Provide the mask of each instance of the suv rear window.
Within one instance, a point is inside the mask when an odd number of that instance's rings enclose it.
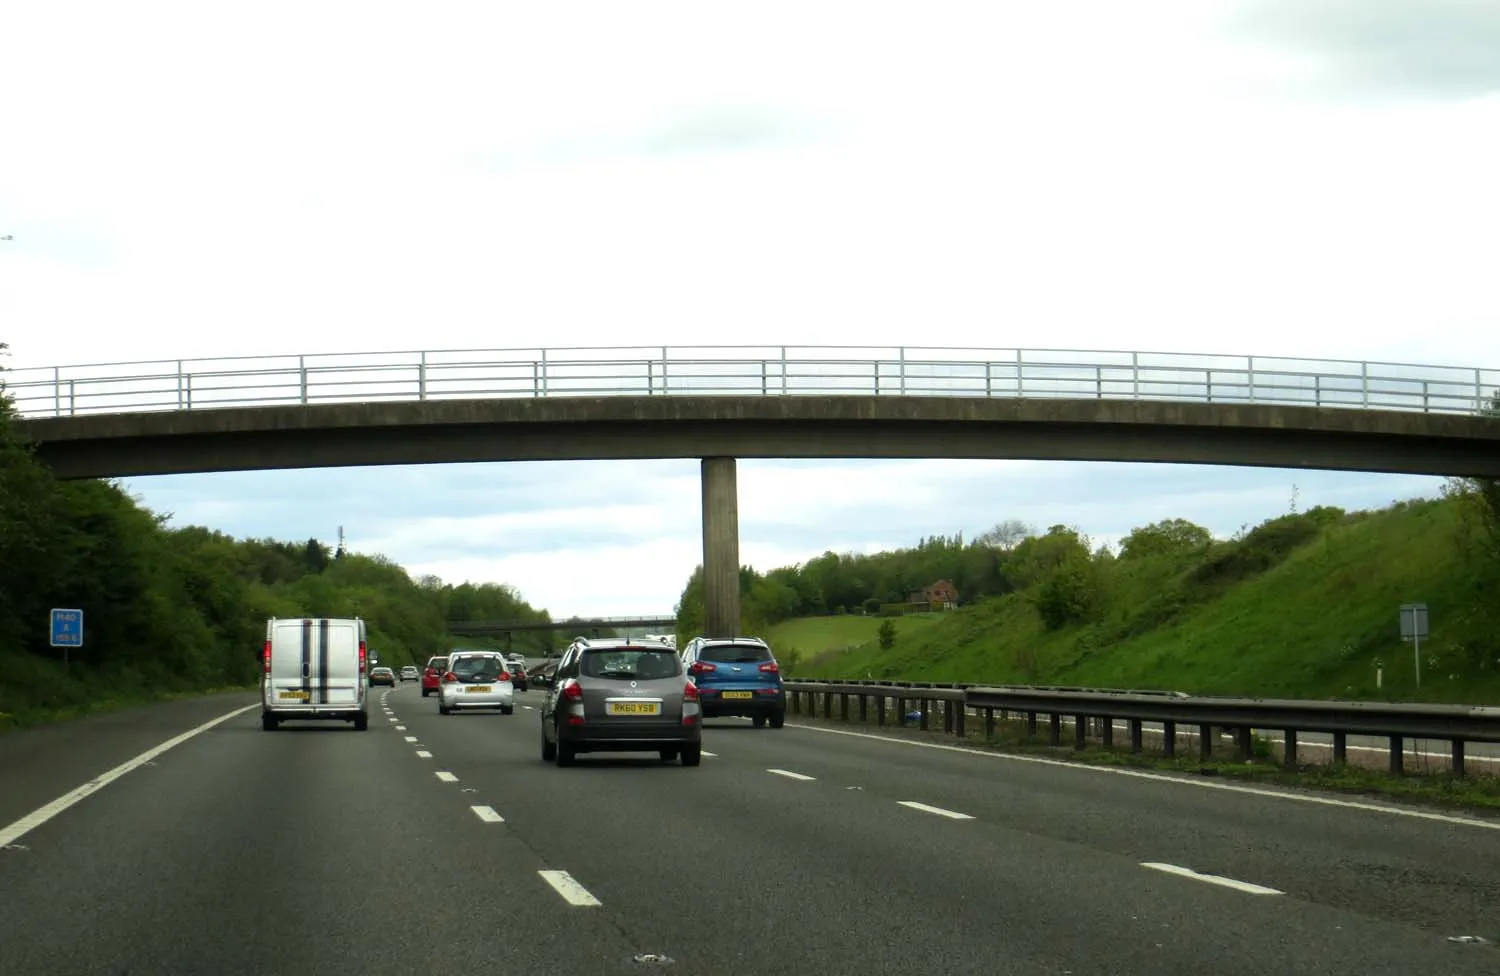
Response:
[[[589,677],[596,677],[649,680],[674,677],[680,674],[680,662],[675,653],[668,648],[638,647],[628,646],[585,650],[579,661],[580,674]]]
[[[772,661],[773,657],[769,649],[762,644],[712,644],[702,647],[698,655],[700,660],[716,663],[746,663]]]
[[[484,655],[457,657],[453,663],[453,672],[461,676],[498,677],[504,668],[503,663],[499,657]]]

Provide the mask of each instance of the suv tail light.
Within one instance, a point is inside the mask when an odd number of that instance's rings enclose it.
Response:
[[[699,693],[695,684],[690,680],[685,683],[683,695],[684,702],[699,702]]]
[[[682,725],[697,725],[699,721],[700,706],[699,690],[691,679],[685,682],[683,693]]]
[[[268,640],[264,643],[263,658],[263,666],[264,674],[270,675],[272,670],[272,642]]]
[[[758,667],[758,671],[768,673],[779,673],[779,665],[774,661],[763,663]]]
[[[583,693],[581,685],[574,679],[570,678],[561,688],[561,697],[565,700],[572,703],[583,703]]]
[[[709,673],[717,670],[716,664],[700,661],[696,661],[689,666],[689,673],[694,674]]]

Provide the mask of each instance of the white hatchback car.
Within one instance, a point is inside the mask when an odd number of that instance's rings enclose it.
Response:
[[[495,708],[508,715],[514,711],[514,689],[505,657],[497,652],[474,651],[451,653],[440,681],[440,713],[446,715],[458,710],[481,708]]]

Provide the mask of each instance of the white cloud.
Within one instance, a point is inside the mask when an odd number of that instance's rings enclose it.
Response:
[[[0,236],[0,339],[13,345],[12,365],[370,350],[758,343],[1165,350],[1500,366],[1500,294],[1493,286],[1492,236],[1500,217],[1500,98],[1464,82],[1394,99],[1378,84],[1332,93],[1328,78],[1351,69],[1337,36],[1244,22],[1242,2],[1076,0],[1021,5],[945,0],[920,6],[773,1],[735,9],[694,2],[448,3],[428,8],[278,0],[241,8],[159,0],[130,5],[65,0],[11,6],[1,33],[0,117]],[[698,556],[696,465],[664,462],[621,467],[510,465],[137,480],[148,500],[186,519],[282,537],[331,536],[335,526],[411,565],[511,582],[552,609],[636,612],[670,603]],[[1226,532],[1283,509],[1293,481],[1333,498],[1401,494],[1432,481],[1328,476],[1023,464],[1017,463],[744,464],[740,467],[746,560],[778,565],[831,549],[907,544],[932,532],[977,531],[1003,517],[1076,524],[1102,540],[1154,518],[1184,515]],[[1405,36],[1375,68],[1435,63]],[[596,567],[628,559],[629,579]]]

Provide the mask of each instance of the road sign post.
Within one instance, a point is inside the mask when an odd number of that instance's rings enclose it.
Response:
[[[1420,641],[1429,635],[1429,621],[1428,608],[1425,603],[1407,603],[1399,606],[1400,633],[1403,640],[1412,640],[1414,648],[1414,670],[1416,687],[1420,688]]]
[[[50,612],[50,646],[63,648],[63,661],[66,672],[68,666],[68,649],[83,646],[84,617],[82,609],[53,608]]]

